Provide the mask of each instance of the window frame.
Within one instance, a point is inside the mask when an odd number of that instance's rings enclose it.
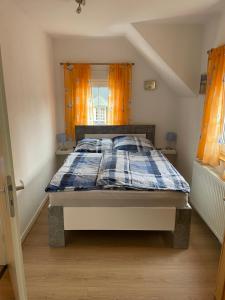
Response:
[[[105,117],[104,121],[101,120],[97,121],[96,119],[96,115],[97,111],[96,109],[94,113],[94,106],[93,109],[93,114],[91,118],[90,115],[90,108],[92,100],[92,99],[89,100],[88,113],[88,120],[89,124],[98,125],[107,125],[107,117],[108,105],[106,106],[105,113]],[[95,87],[98,88],[108,88],[108,80],[106,79],[92,79],[91,82],[91,89]],[[97,106],[95,107],[100,107],[101,109],[101,106]],[[92,98],[92,95],[91,96]]]
[[[225,162],[225,144],[221,144],[220,147],[220,152],[219,159],[224,162]]]

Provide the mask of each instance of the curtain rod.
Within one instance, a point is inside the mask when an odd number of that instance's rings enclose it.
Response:
[[[60,65],[64,65],[65,64],[69,65],[74,64],[83,64],[98,65],[106,65],[121,64],[126,64],[135,65],[135,63],[73,63],[65,62],[67,63],[61,62],[60,61]]]
[[[207,54],[211,54],[209,53],[215,48],[211,48],[211,49],[207,51]]]
[[[212,48],[206,52],[208,53],[206,54],[210,54],[212,50],[213,50],[216,48]],[[217,47],[225,47],[225,44],[224,44],[220,46]]]

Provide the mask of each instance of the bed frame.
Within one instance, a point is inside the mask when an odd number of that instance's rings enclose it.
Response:
[[[136,135],[145,135],[147,139],[151,141],[154,146],[155,144],[155,125],[111,125],[97,126],[89,125],[87,126],[76,126],[75,129],[75,139],[76,143],[87,135],[89,134],[94,135],[120,135],[122,134],[127,135],[131,134]]]
[[[189,241],[191,218],[191,213],[192,209],[188,203],[181,206],[156,206],[152,207],[151,205],[141,206],[134,205],[128,206],[123,206],[103,205],[96,207],[82,205],[76,206],[68,206],[55,203],[51,201],[48,208],[49,230],[49,245],[52,247],[64,247],[66,244],[66,233],[70,230],[157,230],[170,231],[172,235],[173,248],[187,249],[189,245]],[[145,135],[147,139],[151,140],[152,144],[155,145],[155,125],[132,125],[110,126],[102,126],[75,126],[75,138],[76,142],[88,135],[117,135],[122,134]],[[100,191],[84,191],[80,192],[74,192],[74,197],[82,202],[82,197],[91,196],[104,201],[106,195],[112,198],[116,195],[115,191],[108,191],[104,194]],[[140,192],[134,191],[130,197],[140,199],[148,197],[148,192]],[[127,196],[126,191],[120,193],[119,197]],[[53,193],[49,193],[51,198]]]

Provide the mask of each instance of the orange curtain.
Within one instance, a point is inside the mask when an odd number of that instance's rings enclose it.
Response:
[[[223,132],[225,105],[224,101],[225,81],[225,46],[221,46],[221,47],[211,50],[208,61],[207,81],[206,100],[205,98],[204,113],[202,123],[201,135],[197,154],[197,158],[202,161],[202,163],[210,165],[215,166],[219,165],[220,147],[219,140]]]
[[[91,68],[89,64],[64,64],[64,75],[65,97],[65,132],[68,140],[74,140],[75,136],[74,129],[75,125],[88,125],[88,103],[91,93],[91,87],[90,83],[91,75]]]
[[[109,68],[109,77],[108,81],[109,91],[109,98],[108,121],[108,125],[125,125],[129,123],[130,110],[131,92],[132,70],[132,64],[112,64]]]

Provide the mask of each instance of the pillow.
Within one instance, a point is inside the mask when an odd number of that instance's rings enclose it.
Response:
[[[112,139],[105,138],[101,139],[90,138],[87,138],[80,140],[75,148],[74,152],[85,152],[96,153],[100,153],[106,151],[112,151],[112,147],[113,143],[112,144]]]
[[[132,152],[147,152],[154,149],[154,147],[151,142],[147,139],[143,137],[131,136],[118,136],[113,138],[113,150],[122,150]]]

